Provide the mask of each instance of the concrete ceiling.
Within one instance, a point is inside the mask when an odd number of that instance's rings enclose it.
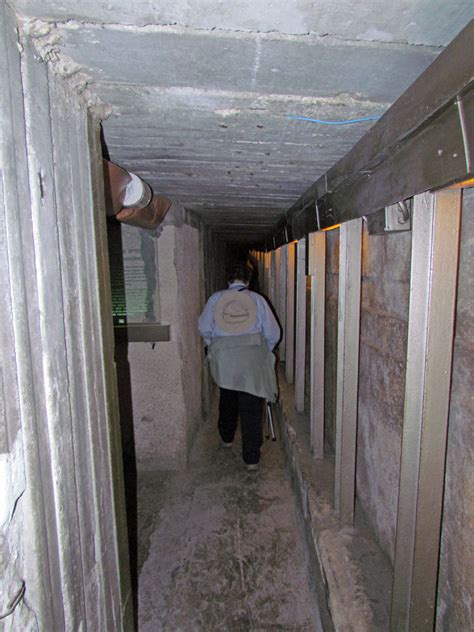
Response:
[[[357,0],[135,0],[81,0],[16,0],[15,7],[19,14],[48,23],[34,25],[47,35],[49,44],[71,71],[80,70],[89,76],[89,89],[113,107],[111,116],[102,124],[111,159],[145,178],[157,193],[162,193],[201,215],[224,239],[248,241],[260,238],[312,183],[330,167],[366,132],[372,122],[338,125],[321,124],[287,118],[292,114],[336,122],[383,114],[474,15],[473,0]]]

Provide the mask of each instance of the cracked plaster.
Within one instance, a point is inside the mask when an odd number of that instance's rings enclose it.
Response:
[[[224,30],[248,32],[325,35],[330,34],[346,39],[360,39],[366,41],[393,41],[418,45],[445,46],[464,25],[466,16],[473,11],[469,0],[457,0],[447,3],[442,0],[403,0],[388,5],[384,0],[374,0],[354,6],[352,0],[290,0],[286,1],[260,0],[257,4],[251,0],[237,0],[231,3],[224,3],[219,0],[138,0],[131,5],[123,0],[83,0],[80,4],[73,0],[50,0],[46,3],[39,0],[14,0],[14,5],[20,13],[55,21],[68,20],[82,20],[105,24],[113,22],[131,26],[180,26],[211,30]]]
[[[51,24],[40,20],[34,20],[22,19],[20,23],[23,35],[31,38],[34,42],[38,57],[48,63],[52,72],[62,77],[65,83],[74,94],[82,99],[91,110],[102,120],[110,116],[112,110],[110,105],[108,105],[90,89],[91,77],[82,71],[82,66],[73,61],[70,57],[60,52],[62,38],[59,32],[53,28]]]

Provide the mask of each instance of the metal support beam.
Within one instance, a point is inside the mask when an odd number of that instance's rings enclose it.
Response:
[[[271,292],[271,253],[269,252],[264,254],[264,294],[269,297]]]
[[[413,225],[410,308],[400,486],[399,494],[391,622],[391,631],[416,630],[420,632],[433,630],[435,616],[442,504],[443,495],[455,311],[461,206],[461,192],[444,190],[434,195],[427,193],[415,198]]]
[[[279,255],[279,265],[278,272],[279,276],[278,280],[279,286],[279,292],[277,306],[277,310],[280,321],[280,324],[282,328],[282,336],[279,348],[280,350],[280,360],[285,361],[286,353],[286,302],[287,266],[287,254],[288,246],[286,245],[278,249]]]
[[[310,415],[311,439],[311,448],[315,458],[323,458],[324,454],[324,372],[325,358],[324,353],[325,331],[325,284],[326,262],[326,232],[317,232],[309,235],[308,269],[311,279],[311,352],[310,360],[311,370]]]
[[[306,341],[306,239],[304,238],[297,243],[297,266],[296,289],[296,310],[295,353],[295,404],[297,412],[304,412],[305,401]]]
[[[269,298],[271,303],[273,307],[275,307],[276,301],[277,276],[277,269],[276,265],[277,261],[277,255],[275,249],[269,253],[270,261],[270,277]]]
[[[260,291],[263,292],[264,284],[264,265],[263,261],[264,253],[259,251],[258,256],[258,274]]]
[[[357,219],[341,225],[340,234],[339,283],[337,371],[336,434],[335,490],[335,510],[343,524],[352,525],[354,517],[355,481],[356,469],[357,414],[360,314],[361,260],[361,241],[362,219]]]
[[[294,383],[295,333],[295,266],[296,244],[293,242],[287,245],[287,268],[286,291],[286,349],[285,354],[286,360],[285,369],[286,381],[290,384]]]
[[[471,123],[474,117],[474,61],[472,55],[466,55],[466,50],[471,50],[474,33],[474,19],[470,21],[466,26],[436,59],[355,145],[349,152],[305,191],[274,227],[267,239],[278,246],[292,239],[298,239],[306,234],[376,212],[380,209],[428,190],[435,190],[474,176],[474,127]]]

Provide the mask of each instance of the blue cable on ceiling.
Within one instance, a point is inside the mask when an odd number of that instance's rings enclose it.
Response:
[[[314,123],[326,125],[343,125],[363,122],[370,121],[374,121],[380,119],[381,117],[380,115],[376,115],[353,119],[338,121],[333,121],[317,119],[307,117],[298,115],[288,115],[287,117],[288,119],[308,121]]]

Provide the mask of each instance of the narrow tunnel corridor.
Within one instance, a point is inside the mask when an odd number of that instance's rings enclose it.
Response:
[[[0,0],[1,141],[0,160],[0,628],[6,632],[192,632],[281,630],[339,632],[466,632],[474,630],[474,443],[473,286],[474,238],[474,14],[471,0],[401,0],[397,3],[309,0],[272,1],[171,0],[88,2],[69,0]],[[253,437],[252,456],[240,454],[240,434],[232,443],[217,431],[218,386],[254,398],[244,426]],[[277,441],[264,440],[261,462],[255,448],[265,396],[251,389],[276,362],[280,397],[272,405]],[[198,323],[210,298],[230,287],[246,313],[231,311],[226,327],[214,311],[209,340]],[[248,354],[238,387],[219,382],[216,354],[223,348],[232,359]],[[264,333],[276,316],[282,333],[276,348]],[[228,276],[235,260],[253,279]]]
[[[297,522],[297,512],[289,481],[281,444],[266,440],[263,448],[262,465],[258,472],[249,472],[243,466],[240,454],[240,437],[236,437],[235,446],[230,449],[222,447],[217,435],[215,419],[209,417],[197,437],[185,472],[145,472],[139,478],[139,629],[144,631],[167,630],[285,630],[314,631],[322,630],[314,595],[311,590],[303,545]]]

